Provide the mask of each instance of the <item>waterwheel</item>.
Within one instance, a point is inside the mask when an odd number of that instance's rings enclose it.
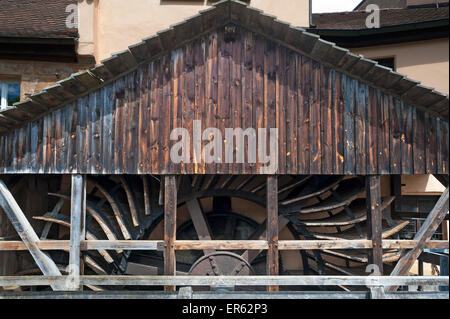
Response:
[[[252,240],[263,239],[265,234],[265,214],[266,180],[264,176],[248,176],[216,175],[188,176],[178,176],[177,240]],[[359,239],[367,237],[366,224],[365,182],[363,177],[319,176],[279,176],[279,188],[280,240],[285,239]],[[160,176],[89,176],[87,182],[87,221],[86,236],[88,240],[163,240],[163,196]],[[176,251],[176,269],[178,274],[207,275],[262,275],[266,273],[266,259],[264,251]],[[367,250],[313,250],[315,251],[280,252],[280,274],[327,274],[352,275],[365,274],[367,263]],[[112,251],[101,250],[84,252],[84,274],[94,274],[163,275],[163,253],[158,251]],[[54,203],[52,211],[33,218],[45,224],[42,238],[53,239],[68,239],[70,198],[70,184],[68,176],[61,176],[59,190],[47,193]],[[393,197],[382,198],[382,208],[384,213],[383,228],[383,238],[395,237],[409,223],[392,220],[386,209],[393,201]],[[64,274],[68,263],[68,252],[49,252]],[[385,251],[384,262],[388,265],[399,258],[399,251]],[[22,269],[18,274],[38,274],[40,269],[32,268]],[[91,287],[87,289],[99,290],[118,287]],[[156,289],[153,287],[126,287],[130,289]]]

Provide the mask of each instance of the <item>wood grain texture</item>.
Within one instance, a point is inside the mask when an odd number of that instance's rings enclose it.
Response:
[[[228,142],[224,134],[226,128],[278,129],[278,174],[448,174],[448,122],[423,111],[375,87],[304,56],[251,31],[236,27],[236,35],[231,39],[227,39],[222,27],[139,66],[129,73],[84,96],[23,126],[0,135],[0,173],[13,174],[17,173],[144,174],[258,174],[261,164],[248,163],[248,144],[245,142],[245,163],[225,163],[225,150]],[[190,148],[190,163],[175,164],[170,159],[170,148],[177,141],[170,141],[170,130],[179,127],[187,129],[193,142],[193,122],[199,120],[203,129],[218,128],[222,134],[222,151],[213,163],[205,163],[201,158],[201,150]],[[209,140],[201,140],[203,148]],[[233,160],[237,151],[233,147]]]

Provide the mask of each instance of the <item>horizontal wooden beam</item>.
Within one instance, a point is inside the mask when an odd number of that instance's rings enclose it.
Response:
[[[303,299],[307,300],[316,299],[340,299],[349,299],[353,300],[358,299],[371,299],[369,294],[365,291],[293,291],[271,292],[257,291],[259,292],[233,291],[211,291],[201,292],[193,291],[191,299],[211,299],[215,300],[219,299],[236,300],[265,299],[269,300],[277,299],[288,300]],[[21,292],[11,291],[4,292],[0,291],[0,299],[99,299],[119,300],[124,299],[166,299],[179,299],[179,292],[150,291],[103,291],[63,292],[40,291],[36,292],[30,291]],[[386,292],[384,298],[389,299],[449,299],[449,292],[429,291],[423,292],[417,291],[409,292],[403,291],[401,292]]]
[[[338,250],[353,249],[372,249],[372,240],[280,240],[278,250],[319,250],[334,249]],[[185,240],[179,240],[175,242],[175,250],[202,250],[206,249],[227,250],[237,250],[241,249],[256,250],[264,250],[268,249],[268,243],[264,240],[244,240],[240,241],[214,240],[205,241]],[[163,250],[164,242],[160,240],[88,240],[81,242],[81,250]],[[42,250],[69,250],[70,242],[66,240],[48,240],[40,241],[37,245]],[[410,249],[414,248],[417,242],[413,240],[383,240],[383,249]],[[22,251],[27,249],[24,243],[20,241],[0,241],[0,251]],[[426,243],[425,249],[449,249],[449,242],[444,240],[433,240]]]
[[[166,285],[181,286],[262,286],[270,285],[288,286],[365,286],[369,287],[373,286],[382,287],[395,285],[404,286],[418,285],[441,286],[448,286],[449,280],[448,276],[349,276],[113,276],[115,275],[87,276],[84,275],[80,277],[80,283],[84,285],[106,286],[162,286]],[[0,286],[44,286],[59,283],[64,283],[68,276],[0,276]]]
[[[298,241],[294,240],[291,241],[287,240],[279,241],[279,250],[312,250],[335,249],[343,250],[346,249],[372,249],[372,240],[302,240]],[[413,240],[383,240],[382,247],[384,249],[409,249],[415,246],[416,242]],[[429,241],[426,248],[430,249],[448,249],[449,245],[449,241],[439,240]]]

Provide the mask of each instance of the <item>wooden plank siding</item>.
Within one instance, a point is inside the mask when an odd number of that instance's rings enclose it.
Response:
[[[237,34],[230,40],[222,27],[151,61],[140,65],[129,73],[78,99],[20,128],[7,132],[0,136],[0,173],[159,174],[258,174],[260,165],[247,164],[248,155],[246,151],[245,164],[225,162],[225,144],[236,141],[225,141],[225,128],[278,128],[278,174],[448,174],[448,123],[389,94],[382,90],[321,63],[241,27],[236,27]],[[217,162],[195,164],[193,160],[200,154],[194,152],[192,135],[194,120],[201,121],[202,131],[210,127],[218,128],[223,134],[222,149]],[[177,141],[170,141],[170,131],[176,127],[187,128],[191,135],[190,163],[173,164],[170,160],[170,149]],[[203,148],[208,142],[201,141]]]

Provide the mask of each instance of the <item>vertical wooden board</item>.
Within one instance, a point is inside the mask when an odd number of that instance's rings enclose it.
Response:
[[[43,164],[42,166],[43,160],[43,149],[44,129],[44,124],[43,119],[39,119],[41,120],[36,121],[37,131],[37,135],[36,156],[36,162],[35,166],[38,173],[43,173]]]
[[[333,174],[333,125],[332,121],[333,103],[333,95],[332,74],[333,71],[329,68],[325,66],[322,66],[321,85],[321,99],[320,103],[321,107],[321,119],[322,131],[321,135],[322,147],[322,152],[321,156],[322,160],[322,168],[321,170],[322,174]]]
[[[5,173],[7,170],[8,147],[8,135],[6,131],[0,138],[1,139],[0,150],[0,172]]]
[[[448,129],[449,127],[447,122],[439,118],[437,120],[438,147],[437,152],[438,163],[437,161],[437,168],[438,174],[449,174],[449,149],[448,151],[449,143],[449,133]]]
[[[127,162],[128,171],[134,174],[136,174],[138,170],[138,159],[139,147],[138,143],[139,131],[139,102],[140,98],[139,77],[138,71],[136,70],[130,74],[130,79],[129,88],[130,92],[129,99],[128,119],[129,123],[128,130],[128,164]],[[167,129],[170,130],[170,125]]]
[[[230,103],[231,111],[230,128],[243,128],[242,117],[243,102],[242,91],[242,73],[243,49],[244,45],[242,31],[240,28],[231,44],[231,55],[230,94]],[[237,141],[227,141],[227,143],[232,143],[233,147],[233,164],[230,165],[229,173],[236,174],[240,174],[244,172],[243,168],[244,164],[237,162],[236,154],[237,150]],[[242,152],[243,148],[238,151]]]
[[[79,99],[78,108],[78,117],[77,140],[77,173],[87,173],[87,158],[88,154],[87,150],[89,129],[88,128],[87,110],[88,108],[88,96]]]
[[[97,96],[96,92],[92,92],[92,93],[88,95],[89,102],[89,106],[87,112],[88,133],[87,146],[88,153],[87,172],[91,173],[95,173],[96,161],[96,155],[99,150],[97,149],[97,145],[95,142],[96,136],[95,138],[96,130],[95,125],[98,119],[96,109],[98,103]]]
[[[131,142],[130,137],[130,132],[132,124],[130,122],[131,106],[130,100],[131,100],[130,96],[132,93],[130,89],[131,74],[124,75],[124,95],[123,104],[121,112],[121,119],[120,123],[122,134],[120,141],[121,154],[120,155],[121,169],[122,173],[126,174],[131,173],[128,166],[128,162],[130,159],[128,152],[130,151],[130,146]]]
[[[426,151],[425,149],[426,155],[426,174],[436,174],[437,170],[437,148],[436,141],[437,137],[436,130],[437,123],[436,117],[428,113],[425,113],[425,145]]]
[[[382,237],[383,230],[382,225],[382,213],[380,208],[381,202],[380,176],[368,176],[366,179],[366,192],[367,214],[367,231],[368,239],[372,239],[372,248],[369,252],[369,263],[376,264],[381,275],[383,275],[383,260]]]
[[[152,108],[151,131],[150,135],[151,137],[151,153],[152,173],[157,174],[159,173],[159,158],[158,158],[160,147],[159,141],[160,136],[159,131],[162,102],[162,62],[161,58],[153,63],[152,91]]]
[[[96,116],[96,121],[94,127],[94,142],[96,146],[95,161],[95,167],[94,171],[98,173],[102,173],[103,169],[103,158],[105,155],[103,152],[103,136],[104,136],[103,132],[104,128],[103,129],[104,111],[104,107],[103,109],[106,88],[104,87],[96,91],[96,104],[95,108]]]
[[[102,132],[103,134],[102,142],[102,147],[103,151],[101,164],[103,168],[103,173],[110,174],[114,172],[114,152],[113,148],[114,126],[114,86],[110,84],[111,85],[106,86],[102,92],[103,96],[102,102],[103,116]]]
[[[5,162],[5,171],[8,172],[13,172],[12,168],[13,154],[13,148],[12,150],[13,142],[13,132],[10,131],[5,134],[6,138],[6,146],[7,152]],[[42,146],[43,151],[46,149]]]
[[[42,160],[43,172],[46,173],[48,172],[48,155],[49,157],[48,150],[47,152],[49,142],[48,129],[48,124],[49,120],[48,119],[48,115],[42,118],[43,124],[43,133],[42,152]],[[13,160],[11,157],[11,161]]]
[[[322,81],[321,76],[321,67],[320,63],[314,61],[313,64],[312,74],[313,80],[312,79],[313,91],[313,100],[311,106],[310,140],[310,169],[312,174],[321,174],[322,147],[321,134],[322,129],[321,116],[321,86]]]
[[[155,159],[157,162],[158,137],[158,130],[157,125],[159,118],[158,107],[157,109],[158,92],[157,88],[158,82],[158,65],[157,61],[155,61],[150,63],[150,78],[151,88],[150,111],[150,132],[149,136],[150,140],[149,143],[150,149],[149,154],[150,172],[155,173],[156,171],[157,163],[154,163]]]
[[[23,145],[25,141],[25,135],[22,127],[14,130],[16,138],[16,156],[15,154],[16,160],[15,171],[20,172],[24,171],[23,170],[23,160],[24,154],[23,149]]]
[[[161,119],[164,123],[164,125],[160,125],[160,138],[161,142],[160,157],[160,170],[163,175],[169,173],[170,149],[169,143],[170,137],[170,121],[171,117],[173,101],[172,91],[173,85],[172,78],[173,66],[173,62],[170,55],[165,55],[163,58],[163,101],[161,113]]]
[[[173,115],[171,121],[171,128],[183,128],[183,98],[182,94],[183,90],[183,81],[184,59],[183,49],[179,47],[179,49],[172,51],[172,59],[174,64],[173,79]],[[171,168],[171,172],[183,173],[185,163],[182,162],[178,164],[172,163]],[[171,141],[172,145],[179,141]]]
[[[333,111],[332,115],[333,131],[333,170],[334,174],[343,174],[344,170],[344,145],[343,141],[344,131],[343,123],[344,107],[344,94],[342,82],[343,75],[337,72],[333,72],[333,78],[332,82],[333,86]]]
[[[220,131],[222,135],[222,139],[221,143],[222,147],[222,152],[216,152],[218,155],[217,161],[222,164],[216,164],[217,174],[225,174],[229,172],[229,165],[225,163],[225,142],[228,143],[230,142],[225,140],[225,128],[229,127],[231,113],[230,102],[231,61],[231,41],[227,41],[225,38],[225,33],[223,29],[218,30],[218,106],[218,114],[217,121],[218,119],[217,127]]]
[[[298,128],[297,110],[298,104],[297,77],[297,69],[296,65],[297,59],[297,55],[294,51],[288,50],[286,54],[286,73],[287,71],[286,84],[286,134],[287,138],[286,143],[286,161],[287,165],[286,169],[286,173],[291,174],[297,174],[298,170],[298,154],[297,150],[298,144],[297,140]]]
[[[204,36],[196,42],[194,50],[195,80],[196,85],[195,88],[195,120],[200,121],[202,129],[201,132],[206,128],[206,109],[207,105],[206,100],[206,69],[205,56],[206,52],[207,40]],[[205,174],[205,164],[202,160],[201,147],[200,148],[199,153],[195,153],[196,161],[197,163],[195,168],[195,172],[199,174]],[[204,143],[200,135],[200,146]]]
[[[183,114],[183,126],[189,133],[193,132],[193,128],[195,112],[195,77],[194,54],[194,47],[193,43],[189,43],[183,47],[183,83],[182,92]],[[186,171],[189,174],[193,174],[195,170],[193,155],[192,140],[189,146],[190,162],[185,165]]]
[[[4,173],[5,157],[5,135],[0,135],[0,173]]]
[[[50,158],[51,156],[50,170],[51,172],[55,172],[56,166],[56,158],[57,138],[57,134],[58,134],[56,125],[54,124],[58,121],[58,113],[59,112],[55,111],[51,113],[51,124],[50,122],[51,128],[51,147],[50,152],[51,150]],[[60,130],[60,126],[59,124],[59,128]]]
[[[176,238],[176,222],[177,218],[176,214],[177,210],[177,195],[176,176],[172,175],[168,176],[165,176],[164,185],[164,240],[165,244],[164,261],[164,275],[176,275],[176,265],[174,245]],[[174,290],[175,287],[172,287],[168,290]]]
[[[379,110],[381,106],[379,91],[373,87],[369,87],[369,91],[368,118],[368,134],[367,145],[368,149],[367,168],[367,174],[374,174],[378,173],[378,142],[377,138],[379,129],[379,124],[378,120],[379,116]]]
[[[145,142],[146,132],[146,123],[147,119],[146,115],[146,101],[147,97],[146,82],[145,76],[146,70],[145,66],[141,66],[141,67],[137,69],[138,83],[138,89],[137,87],[139,97],[138,101],[138,127],[137,134],[138,132],[137,141],[137,173],[141,174],[145,173],[145,159],[147,152],[147,143]]]
[[[218,36],[217,32],[212,32],[209,36],[207,40],[206,57],[206,97],[207,101],[206,110],[207,124],[206,128],[213,127],[217,127],[216,122],[216,117],[219,116],[217,108],[218,108]],[[206,174],[216,174],[216,166],[214,162],[210,164],[206,164]],[[204,147],[210,141],[205,141]]]
[[[355,158],[355,139],[354,135],[355,129],[354,125],[355,103],[355,80],[345,75],[345,81],[343,78],[343,87],[345,92],[344,121],[344,142],[345,146],[344,155],[344,174],[354,174],[356,165]]]
[[[152,171],[151,147],[151,142],[152,138],[151,134],[152,116],[152,104],[154,91],[153,88],[153,63],[148,63],[145,67],[147,70],[147,79],[146,77],[148,93],[148,98],[145,110],[147,114],[147,120],[145,124],[146,128],[146,137],[145,142],[147,145],[147,154],[144,160],[145,162],[145,173],[149,175]]]
[[[42,142],[41,146],[42,152],[42,165],[41,163],[42,168],[42,172],[45,173],[48,171],[47,168],[47,157],[48,159],[47,149],[48,141],[47,143],[48,138],[47,134],[48,120],[48,116],[45,116],[41,119],[42,123]],[[11,137],[10,139],[10,159],[9,166],[11,166],[13,161],[12,154],[12,150]],[[12,131],[11,134],[13,133]]]
[[[413,174],[413,158],[412,147],[413,143],[412,138],[413,123],[412,112],[412,107],[406,104],[403,104],[402,109],[402,123],[401,146],[402,168],[402,174]]]
[[[54,158],[54,164],[55,172],[61,173],[65,156],[65,150],[63,144],[64,118],[64,114],[63,109],[59,109],[55,111],[55,123],[54,121],[55,129],[55,137]]]
[[[253,71],[253,113],[254,111],[253,119],[254,121],[253,126],[256,130],[263,127],[264,123],[264,72],[265,74],[264,66],[264,62],[265,42],[263,37],[259,35],[254,34],[255,43],[253,61],[254,68]],[[257,158],[257,163],[252,168],[252,174],[259,174],[260,170],[260,165],[258,155]]]
[[[17,142],[16,135],[16,131],[12,131],[11,133],[10,131],[9,143],[9,147],[10,151],[8,157],[9,155],[8,171],[11,172],[15,172],[16,170],[16,162],[17,158],[16,153],[16,148]]]
[[[9,136],[9,150],[10,148],[9,156],[8,171],[11,172],[15,172],[16,170],[16,158],[17,160],[16,153],[16,146],[17,142],[15,132],[17,131],[12,131]],[[46,131],[45,135],[47,133]],[[46,146],[45,149],[46,151]]]
[[[393,99],[393,102],[391,99],[390,110],[390,170],[391,174],[401,174],[402,169],[401,158],[401,148],[402,140],[401,142],[402,132],[402,126],[401,101],[397,99]]]
[[[15,158],[15,165],[14,170],[17,172],[21,172],[22,170],[23,156],[23,150],[22,146],[24,141],[24,136],[22,128],[20,128],[15,130],[15,136],[16,142],[15,149],[16,147]]]
[[[442,135],[444,138],[444,144],[442,148],[443,152],[442,156],[443,160],[444,160],[442,165],[443,167],[443,174],[449,174],[449,122],[447,121],[448,122],[444,122]]]
[[[184,129],[188,129],[189,125],[189,116],[190,114],[188,110],[189,104],[186,92],[186,85],[187,87],[186,80],[187,82],[186,75],[186,65],[188,62],[186,55],[187,51],[187,47],[183,46],[180,50],[179,65],[180,63],[179,78],[178,82],[179,88],[179,105],[181,109],[180,111],[181,115],[180,114],[181,125]],[[181,163],[182,171],[187,174],[191,168],[192,157],[191,150],[189,147],[189,162],[184,163],[184,162]]]
[[[6,133],[0,136],[0,171],[1,173],[5,173],[6,169],[6,165],[7,149],[7,135]],[[36,125],[35,122],[34,125]]]
[[[253,71],[254,67],[253,60],[254,43],[253,38],[253,34],[248,31],[243,31],[244,33],[243,63],[242,78],[242,95],[243,99],[242,120],[242,129],[245,130],[249,128],[253,128]],[[249,161],[248,154],[248,144],[244,144],[245,151],[244,166],[243,173],[248,174],[252,172],[252,168]]]
[[[6,138],[6,134],[2,134],[4,135],[0,135],[0,173],[4,173],[5,171],[5,167],[6,151],[5,144]]]
[[[379,121],[380,125],[378,137],[378,166],[380,174],[390,174],[390,131],[389,122],[390,124],[389,113],[390,105],[392,105],[392,97],[388,95],[383,93],[381,96],[382,99],[380,109],[380,117]]]
[[[287,102],[286,91],[287,87],[286,84],[287,80],[286,61],[287,49],[283,46],[278,46],[276,54],[276,66],[277,70],[276,77],[276,127],[278,128],[279,142],[279,160],[278,158],[279,165],[278,174],[286,174],[287,145],[286,142],[286,100]],[[302,102],[301,85],[301,56],[297,56],[297,78],[298,104],[296,111],[299,115],[298,109]],[[298,121],[299,131],[301,126],[300,117]],[[298,132],[298,136],[300,136],[300,132]],[[297,141],[300,142],[300,137]]]
[[[78,110],[78,101],[74,101],[68,109],[68,113],[70,113],[70,123],[71,121],[69,134],[70,144],[70,151],[69,151],[66,159],[67,161],[67,170],[69,173],[77,169],[77,155],[78,157],[77,148],[77,140],[78,118],[79,115]],[[66,119],[69,120],[69,115]]]
[[[299,168],[298,171],[299,174],[310,174],[310,129],[309,129],[311,121],[310,113],[312,100],[313,96],[312,91],[312,61],[308,58],[302,56],[301,63],[301,77],[300,81],[301,97],[299,100],[299,124],[300,130],[299,130],[298,157]],[[289,140],[288,131],[286,135],[286,140]]]
[[[267,179],[267,187],[266,185],[267,193],[266,205],[267,209],[267,241],[269,245],[269,248],[267,252],[267,270],[266,272],[268,275],[275,276],[279,275],[279,256],[278,247],[279,231],[278,208],[278,180],[277,176],[268,176]],[[269,291],[278,291],[278,287],[274,286],[269,287]]]
[[[266,145],[267,148],[266,155],[276,155],[278,158],[279,149],[275,150],[271,149],[270,140],[270,128],[276,128],[276,76],[277,72],[276,65],[276,55],[277,47],[275,43],[271,41],[267,41],[266,45],[265,64],[265,103],[264,126],[266,129]],[[295,96],[297,97],[297,88],[295,80],[297,71],[294,64],[294,68],[295,76],[292,90],[295,92]],[[295,99],[295,103],[292,106],[294,117],[296,117],[297,99]],[[275,158],[271,158],[269,163],[265,164],[267,166],[278,160]],[[295,120],[295,125],[293,128],[296,132],[297,125]],[[297,157],[297,153],[293,152],[295,155],[295,162]],[[279,165],[276,169],[278,174],[279,173],[278,169]],[[294,148],[295,151],[296,144]]]
[[[74,103],[70,103],[70,104],[66,106],[64,111],[65,113],[65,118],[64,137],[63,141],[64,145],[64,149],[66,153],[65,156],[64,160],[63,165],[64,168],[63,173],[70,173],[69,167],[72,156],[72,139],[71,137],[72,133],[73,115],[74,117],[73,111],[73,107]]]
[[[122,172],[122,144],[124,132],[123,124],[124,112],[123,113],[124,105],[124,96],[125,98],[124,88],[125,82],[123,78],[119,78],[121,79],[117,79],[114,85],[114,145],[114,169],[116,174]]]
[[[150,172],[149,167],[148,155],[149,153],[149,145],[148,141],[150,132],[149,128],[150,116],[150,106],[151,88],[150,81],[149,65],[145,64],[139,69],[139,73],[140,77],[139,84],[140,95],[139,102],[139,136],[138,140],[139,150],[139,158],[138,171],[141,173],[146,174]]]
[[[414,128],[414,147],[413,151],[414,155],[414,174],[426,174],[426,164],[425,141],[426,136],[425,125],[425,114],[422,110],[417,109],[415,113],[413,128]]]
[[[355,155],[356,173],[361,175],[365,175],[367,171],[367,154],[369,150],[366,144],[367,133],[369,129],[367,121],[368,104],[366,99],[368,89],[367,85],[361,82],[356,82],[356,98],[355,121]]]
[[[32,154],[31,149],[31,142],[32,134],[31,130],[32,126],[32,123],[31,122],[26,125],[26,143],[25,156],[24,160],[25,168],[26,172],[32,172],[31,165]],[[1,147],[0,150],[1,152]]]

